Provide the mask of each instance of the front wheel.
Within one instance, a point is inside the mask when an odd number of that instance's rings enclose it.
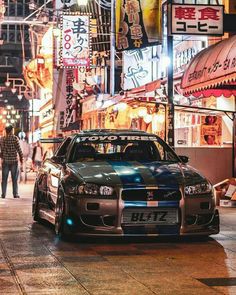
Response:
[[[55,231],[57,235],[63,239],[68,239],[69,237],[69,233],[66,222],[67,218],[66,219],[65,204],[65,199],[62,191],[60,190],[59,189],[55,210]]]

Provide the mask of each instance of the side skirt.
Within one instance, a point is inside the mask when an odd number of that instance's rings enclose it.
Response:
[[[53,210],[47,209],[40,209],[39,211],[39,215],[41,219],[47,220],[49,222],[53,224],[55,224],[55,212]]]

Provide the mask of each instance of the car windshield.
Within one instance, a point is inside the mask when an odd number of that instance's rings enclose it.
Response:
[[[180,161],[178,157],[168,145],[164,141],[159,138],[155,136],[146,136],[115,135],[113,136],[100,135],[96,136],[78,136],[71,150],[69,161],[70,162],[101,161],[138,161],[142,162],[161,161],[167,161],[176,162]]]

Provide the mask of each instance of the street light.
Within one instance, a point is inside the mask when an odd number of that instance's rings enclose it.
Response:
[[[11,88],[11,91],[14,95],[16,93],[17,89],[15,88]]]
[[[11,82],[7,80],[5,83],[5,86],[8,87],[9,87],[11,83],[9,83]]]
[[[1,119],[2,123],[3,123],[7,126],[9,126],[11,124],[17,123],[19,119],[19,115],[17,110],[13,108],[15,107],[14,106],[8,105],[7,105],[5,110],[2,112]]]

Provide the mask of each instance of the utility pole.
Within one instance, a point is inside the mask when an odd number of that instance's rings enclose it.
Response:
[[[171,21],[170,17],[171,17],[169,6],[171,6],[172,2],[172,0],[168,0],[167,3],[167,51],[169,59],[169,63],[167,71],[167,95],[168,99],[167,116],[167,125],[166,123],[167,131],[167,142],[168,142],[170,146],[174,148],[175,143],[174,130],[174,104],[173,77],[173,36],[170,35],[170,28],[169,28]]]
[[[111,29],[110,48],[110,95],[113,96],[115,92],[115,39],[116,41],[115,32],[115,0],[111,0]]]

